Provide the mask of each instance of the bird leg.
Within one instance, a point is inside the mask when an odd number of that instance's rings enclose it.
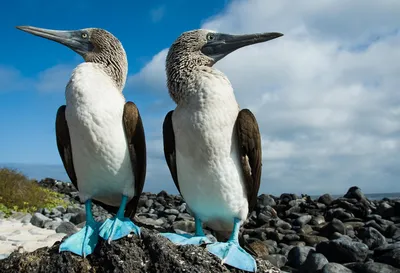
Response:
[[[99,229],[101,223],[95,221],[92,214],[91,207],[91,200],[87,200],[85,203],[86,217],[86,222],[85,226],[78,232],[74,234],[69,237],[60,245],[59,250],[60,252],[65,251],[69,251],[81,256],[85,257],[93,252],[96,246],[98,241],[98,237]]]
[[[207,246],[208,251],[220,258],[222,262],[236,268],[243,270],[252,272],[256,272],[257,268],[255,259],[240,246],[239,243],[238,238],[240,226],[240,220],[234,217],[234,227],[230,237],[227,242],[218,242],[208,245]]]
[[[99,235],[105,240],[107,240],[109,244],[112,240],[116,240],[128,235],[132,230],[135,234],[140,235],[140,228],[133,223],[129,218],[125,218],[124,215],[125,208],[128,200],[127,196],[123,195],[121,203],[118,211],[115,217],[108,219],[104,222],[100,228]]]
[[[195,215],[195,235],[186,234],[166,233],[161,233],[161,235],[167,238],[174,243],[178,245],[198,245],[211,243],[211,242],[205,235],[202,228],[202,224],[201,220],[197,217]]]

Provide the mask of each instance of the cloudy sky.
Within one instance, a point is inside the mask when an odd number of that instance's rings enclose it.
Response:
[[[314,194],[326,193],[344,193],[350,186],[357,185],[366,193],[381,192],[400,192],[400,92],[397,87],[400,82],[400,2],[396,0],[357,0],[337,2],[333,0],[315,1],[308,0],[298,1],[283,0],[221,1],[210,0],[190,3],[181,0],[172,2],[153,1],[149,4],[129,4],[126,8],[95,1],[77,5],[78,1],[68,1],[69,5],[43,1],[43,9],[26,1],[16,1],[7,8],[0,22],[0,28],[6,40],[0,47],[0,164],[17,167],[38,178],[49,176],[65,179],[55,142],[54,121],[57,108],[64,103],[64,89],[72,68],[82,61],[75,53],[55,43],[15,30],[14,25],[29,25],[57,29],[74,29],[93,26],[108,29],[121,40],[127,52],[130,72],[124,95],[139,106],[144,120],[148,146],[148,170],[145,190],[176,192],[163,157],[161,126],[166,113],[175,107],[166,90],[164,65],[168,48],[181,32],[197,28],[203,28],[234,34],[272,31],[281,32],[285,35],[278,39],[238,50],[215,65],[228,76],[234,88],[238,102],[242,108],[248,108],[256,115],[262,135],[263,149],[263,171],[260,191],[275,194],[290,192]]]

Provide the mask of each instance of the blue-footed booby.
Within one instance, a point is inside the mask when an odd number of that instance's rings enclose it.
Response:
[[[177,244],[199,244],[206,243],[209,251],[220,258],[225,263],[242,270],[256,271],[256,260],[239,245],[238,237],[240,227],[255,205],[260,184],[262,153],[260,133],[256,119],[249,109],[240,110],[230,82],[222,72],[213,67],[214,64],[235,50],[245,46],[274,39],[284,35],[280,33],[266,33],[243,35],[232,35],[201,29],[186,32],[180,35],[170,47],[166,61],[167,82],[169,93],[177,106],[166,115],[163,125],[164,152],[166,161],[177,189],[183,197],[195,219],[195,235],[168,233],[161,234]],[[202,222],[226,239],[230,238],[225,242],[211,243],[202,231]]]
[[[126,100],[122,93],[127,78],[128,64],[125,51],[119,40],[108,31],[97,28],[88,28],[70,31],[51,30],[28,26],[17,26],[21,30],[63,44],[82,56],[85,62],[78,65],[73,71],[65,90],[66,105],[59,107],[56,118],[56,139],[59,153],[66,171],[74,186],[78,189],[80,200],[85,203],[86,215],[86,224],[80,231],[67,238],[60,246],[59,251],[69,251],[85,257],[93,252],[100,236],[109,242],[128,235],[131,231],[140,235],[140,229],[129,218],[133,218],[137,208],[139,198],[144,186],[146,171],[146,153],[145,136],[140,114],[138,109],[134,103]],[[92,215],[91,206],[92,201],[117,214],[112,219],[108,219],[103,223],[97,222]]]

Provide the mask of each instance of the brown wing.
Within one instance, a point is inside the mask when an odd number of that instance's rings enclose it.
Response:
[[[74,168],[72,154],[72,149],[70,140],[70,136],[67,122],[65,116],[65,111],[66,107],[67,106],[63,105],[58,108],[55,127],[56,131],[56,138],[58,150],[65,169],[72,183],[78,191],[77,179]],[[102,207],[111,213],[117,213],[118,207],[109,206],[101,202],[96,200],[92,200],[93,203]]]
[[[77,182],[76,174],[75,174],[72,156],[72,151],[68,126],[65,117],[65,110],[67,106],[63,105],[58,108],[55,127],[56,131],[56,138],[58,150],[63,163],[65,169],[73,185],[78,189]]]
[[[171,175],[176,186],[179,192],[180,192],[180,190],[177,176],[176,157],[175,144],[175,140],[172,122],[172,118],[173,110],[169,111],[171,112],[168,112],[165,118],[163,125],[163,137],[164,151],[165,159],[169,168]]]
[[[238,142],[240,149],[240,153],[243,170],[245,178],[245,182],[249,207],[249,213],[252,211],[257,201],[257,197],[260,185],[262,161],[261,139],[258,125],[256,119],[249,109],[244,109],[240,111],[236,121],[236,131],[238,138]]]
[[[138,109],[133,102],[128,101],[125,105],[124,109],[123,118],[123,122],[126,136],[128,143],[131,161],[131,164],[134,175],[135,195],[128,203],[125,212],[125,216],[133,219],[135,215],[141,193],[142,193],[145,181],[146,171],[146,150],[145,135],[143,126],[140,114]]]

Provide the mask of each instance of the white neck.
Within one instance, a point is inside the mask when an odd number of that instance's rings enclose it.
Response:
[[[103,102],[109,100],[121,99],[125,100],[116,83],[104,70],[101,64],[91,63],[86,62],[77,66],[72,73],[71,77],[66,89],[66,97],[67,103],[74,104],[82,104],[89,105],[95,102]],[[109,101],[111,105],[113,103]]]
[[[222,72],[214,68],[203,66],[196,70],[184,88],[182,98],[180,105],[183,104],[197,105],[200,107],[204,107],[208,108],[210,106],[219,108],[223,104],[237,105],[233,89],[229,80]]]

